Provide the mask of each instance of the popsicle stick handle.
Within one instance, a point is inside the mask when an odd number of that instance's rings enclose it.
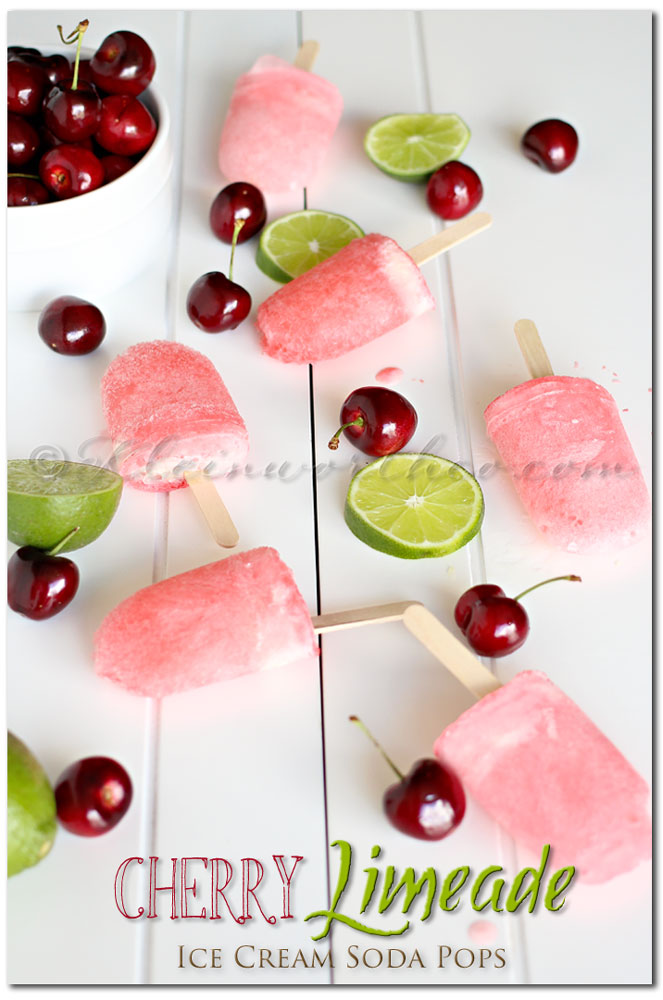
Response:
[[[422,605],[411,605],[404,613],[403,620],[406,627],[461,683],[465,687],[479,699],[499,688],[501,684],[489,670],[427,609]]]
[[[214,539],[219,546],[226,548],[233,548],[239,542],[239,534],[223,502],[212,481],[204,472],[191,470],[184,473],[184,477],[198,504]]]
[[[514,328],[519,345],[532,379],[553,375],[554,373],[551,364],[534,322],[528,319],[521,319],[516,322]]]
[[[446,228],[408,251],[409,255],[414,261],[419,266],[436,257],[491,226],[493,220],[489,213],[483,212],[477,212]]]
[[[318,634],[372,624],[402,620],[406,611],[419,602],[406,601],[325,614],[312,618],[314,632]]]
[[[309,40],[303,42],[298,51],[293,64],[297,68],[307,71],[311,71],[319,52],[320,46],[317,41]]]

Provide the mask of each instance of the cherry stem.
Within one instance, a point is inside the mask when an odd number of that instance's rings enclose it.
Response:
[[[385,760],[397,776],[401,781],[405,780],[404,776],[385,752],[383,748],[377,741],[372,734],[364,724],[358,717],[353,715],[349,717],[349,721],[355,723],[364,733],[379,751]]]
[[[352,426],[362,427],[365,425],[365,421],[363,417],[359,416],[352,421],[341,426],[328,443],[328,448],[332,450],[337,450],[339,446],[339,441],[341,433],[346,429]]]
[[[8,178],[16,177],[18,178],[33,179],[39,181],[40,179],[39,175],[29,174],[27,173],[14,172],[6,174]]]
[[[228,277],[231,282],[233,279],[233,270],[235,250],[239,233],[246,221],[242,219],[237,219],[234,226],[231,249],[231,253]]]
[[[65,37],[61,26],[57,24],[57,29],[60,35],[62,42],[66,45],[77,43],[77,47],[75,59],[73,76],[71,90],[77,90],[80,56],[83,36],[89,25],[89,20],[85,19],[79,23],[75,29],[69,35]]]
[[[76,526],[59,542],[56,545],[46,552],[46,555],[53,556],[58,554],[66,543],[80,530],[80,526]]]
[[[519,601],[524,596],[534,590],[549,583],[565,580],[575,582],[582,582],[580,577],[576,575],[567,575],[548,579],[537,584],[525,590],[514,598],[515,601]]]

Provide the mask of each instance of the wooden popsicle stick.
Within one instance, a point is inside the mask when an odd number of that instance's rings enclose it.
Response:
[[[325,614],[312,617],[314,631],[318,634],[366,625],[402,620],[406,610],[419,602],[406,601]]]
[[[534,322],[528,319],[521,319],[515,323],[514,329],[522,353],[532,379],[554,375],[552,367]]]
[[[214,539],[220,547],[233,548],[239,542],[239,535],[230,515],[212,481],[203,471],[195,470],[184,471],[184,477],[194,496],[203,514]]]
[[[493,220],[489,213],[479,212],[471,215],[440,231],[433,236],[409,250],[408,254],[419,267],[423,264],[489,227]]]
[[[293,64],[297,68],[310,72],[319,52],[320,46],[317,41],[309,40],[303,42],[298,51]]]
[[[500,682],[435,616],[422,605],[413,604],[408,607],[403,616],[403,622],[408,629],[456,678],[467,689],[479,699],[501,687]]]

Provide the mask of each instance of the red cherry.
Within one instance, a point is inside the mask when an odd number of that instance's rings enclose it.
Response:
[[[100,89],[111,94],[126,94],[137,96],[148,86],[152,79],[156,68],[155,57],[149,46],[141,36],[126,30],[119,30],[107,36],[97,50],[90,63],[90,71],[94,81]]]
[[[251,297],[245,289],[216,270],[203,275],[194,282],[188,294],[186,306],[189,317],[195,325],[205,332],[214,333],[236,328],[249,314],[251,307]]]
[[[9,113],[7,121],[8,165],[10,169],[23,167],[33,159],[39,147],[40,141],[38,133],[28,119],[23,116]]]
[[[87,354],[96,349],[103,341],[106,331],[106,324],[102,313],[96,306],[80,298],[65,295],[52,300],[41,312],[38,322],[38,331],[41,338],[51,349],[60,354],[75,355]]]
[[[558,119],[547,119],[532,125],[524,134],[521,141],[521,147],[525,156],[544,169],[550,172],[556,173],[566,169],[573,163],[576,157],[578,148],[578,136],[576,130],[570,124]]]
[[[50,131],[46,126],[42,124],[39,131],[42,147],[46,150],[66,144],[70,145],[59,138]],[[75,145],[80,146],[95,153],[95,150],[92,137],[88,137],[78,141]]]
[[[42,58],[41,57],[41,53],[38,49],[30,47],[26,47],[18,45],[14,45],[12,46],[8,46],[7,53],[8,51],[8,61],[16,57],[22,58],[24,54]]]
[[[525,642],[530,630],[529,620],[525,609],[519,602],[522,597],[534,590],[549,583],[561,580],[580,582],[580,576],[568,575],[550,579],[537,584],[524,591],[515,598],[508,598],[500,587],[490,584],[483,584],[472,587],[462,594],[455,607],[454,615],[457,625],[464,634],[473,650],[482,656],[497,657],[505,656],[519,648]]]
[[[98,836],[112,829],[128,811],[132,800],[132,783],[125,769],[116,761],[107,757],[98,756],[81,759],[68,767],[60,776],[55,786],[55,796],[58,820],[69,832],[82,836]]]
[[[8,111],[27,116],[35,115],[40,111],[45,90],[49,83],[46,74],[41,66],[24,62],[19,56],[8,61],[8,76],[7,103]]]
[[[124,174],[134,166],[134,161],[128,157],[115,154],[111,154],[100,158],[105,177],[105,183],[109,183]]]
[[[39,165],[40,177],[45,186],[61,199],[77,196],[100,187],[104,181],[104,171],[99,159],[87,149],[80,145],[70,144],[62,144],[48,151],[42,158]]]
[[[460,823],[465,813],[466,803],[464,791],[461,782],[452,770],[435,759],[427,758],[416,761],[406,776],[402,774],[358,717],[350,715],[350,720],[358,725],[380,752],[400,780],[387,788],[383,797],[383,808],[391,824],[405,834],[424,840],[440,840],[453,831]]]
[[[20,54],[21,61],[40,67],[45,74],[48,82],[53,85],[72,76],[72,68],[67,58],[63,55],[58,54],[50,56],[45,56],[28,52]]]
[[[483,195],[482,183],[477,173],[470,167],[458,161],[449,161],[441,167],[430,177],[427,187],[427,200],[431,210],[445,220],[454,220],[462,218],[478,205]]]
[[[8,191],[7,202],[8,206],[14,206],[37,205],[46,203],[50,201],[51,197],[48,191],[37,179],[8,176]]]
[[[7,599],[11,609],[33,620],[43,620],[51,617],[63,610],[73,599],[77,591],[79,583],[79,570],[73,561],[65,557],[55,555],[53,550],[46,552],[31,546],[23,546],[12,555],[8,563]]]
[[[156,122],[145,105],[139,100],[129,95],[115,95],[104,98],[101,105],[100,121],[95,137],[100,146],[112,153],[129,156],[142,152],[152,144],[157,131]]]
[[[397,452],[407,444],[415,432],[418,420],[416,411],[410,402],[395,390],[375,386],[361,388],[352,392],[343,403],[340,415],[341,427],[330,441],[328,446],[333,450],[337,449],[341,432],[358,448],[366,454],[379,457]]]
[[[79,80],[75,89],[73,87],[73,80],[69,79],[54,85],[47,94],[43,106],[44,125],[62,142],[74,143],[92,136],[99,126],[101,114],[101,101],[95,86],[91,83]]]
[[[215,235],[223,242],[231,244],[236,222],[241,219],[244,223],[238,235],[237,242],[242,244],[262,229],[266,220],[266,206],[262,193],[254,185],[244,182],[236,182],[227,186],[216,195],[210,210],[210,225]]]

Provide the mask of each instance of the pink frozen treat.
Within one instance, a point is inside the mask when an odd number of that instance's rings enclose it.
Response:
[[[321,262],[274,293],[258,309],[256,324],[262,338],[263,349],[268,355],[285,362],[306,363],[329,359],[342,355],[398,327],[434,307],[435,302],[417,265],[392,239],[375,233],[354,240],[331,257]]]
[[[615,401],[606,389],[589,379],[552,375],[531,380],[515,387],[490,403],[484,414],[488,432],[512,477],[516,489],[533,522],[552,544],[572,552],[608,549],[633,543],[645,533],[650,517],[650,499],[640,468],[621,421]]]
[[[125,600],[106,616],[95,636],[95,672],[138,695],[159,697],[317,656],[318,649],[308,610],[290,571],[273,548],[265,547],[234,555],[146,587]]]
[[[248,453],[248,437],[245,425],[230,395],[212,362],[200,353],[184,345],[169,341],[159,340],[136,344],[113,360],[101,381],[102,407],[112,439],[119,471],[128,483],[142,490],[166,491],[186,486],[183,471],[204,469],[210,476],[225,474],[234,464],[244,464]]]
[[[317,173],[340,118],[343,104],[341,94],[333,84],[312,73],[294,66],[275,56],[266,55],[258,59],[250,71],[240,76],[236,82],[222,131],[219,148],[219,167],[228,181],[249,181],[264,192],[277,193],[307,186]]]
[[[445,729],[434,745],[435,754],[454,769],[474,798],[514,839],[539,854],[544,844],[551,844],[551,858],[560,866],[575,865],[581,881],[599,883],[630,870],[651,856],[651,822],[647,809],[649,790],[645,781],[575,703],[540,672],[526,671],[482,699]]]

